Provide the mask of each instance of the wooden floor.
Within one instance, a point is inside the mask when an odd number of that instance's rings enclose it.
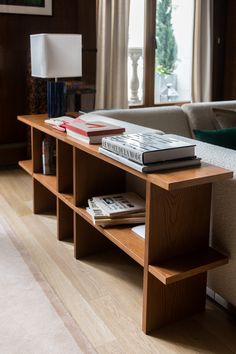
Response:
[[[98,353],[105,354],[112,353],[116,354],[121,353],[137,354],[154,353],[220,353],[224,354],[236,353],[236,320],[228,315],[217,306],[209,301],[205,312],[154,333],[150,336],[145,335],[141,330],[142,286],[142,268],[118,250],[114,250],[89,257],[80,261],[73,259],[73,243],[57,241],[56,236],[56,217],[48,215],[33,215],[32,210],[32,185],[31,178],[24,171],[14,170],[0,171],[0,215],[6,219],[17,238],[29,252],[33,261],[41,271],[51,286],[58,295],[81,329]]]

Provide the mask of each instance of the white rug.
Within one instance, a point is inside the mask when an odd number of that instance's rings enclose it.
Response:
[[[89,342],[85,344],[86,340],[58,299],[39,273],[32,264],[28,266],[25,262],[27,256],[24,251],[19,248],[20,246],[14,239],[12,231],[4,218],[0,217],[0,354],[65,354],[94,353]],[[46,294],[51,292],[50,301]],[[79,340],[82,340],[82,346],[79,346]],[[72,331],[68,330],[71,326]]]

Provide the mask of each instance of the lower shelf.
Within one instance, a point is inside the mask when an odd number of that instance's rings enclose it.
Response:
[[[184,256],[173,259],[169,261],[164,262],[158,265],[149,265],[149,272],[157,278],[164,284],[167,285],[190,277],[207,271],[228,263],[228,258],[213,249],[214,248],[209,247],[206,251],[202,251],[188,256]]]
[[[19,161],[19,166],[23,168],[28,174],[32,175],[33,171],[33,164],[32,160],[25,160],[23,161]]]
[[[123,226],[104,228],[103,227],[94,225],[91,218],[87,212],[85,208],[76,208],[76,212],[81,216],[102,234],[111,241],[117,246],[143,267],[144,267],[144,258],[145,240],[135,234],[131,229],[131,227]]]
[[[34,173],[33,176],[35,179],[43,185],[50,191],[56,195],[57,193],[57,180],[55,175],[46,175],[39,173]]]

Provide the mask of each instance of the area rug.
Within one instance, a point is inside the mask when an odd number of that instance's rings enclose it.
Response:
[[[14,234],[4,217],[0,217],[0,353],[9,354],[66,354],[95,353],[90,343],[85,337],[56,295],[44,279],[42,275],[31,262],[30,257],[15,238]]]

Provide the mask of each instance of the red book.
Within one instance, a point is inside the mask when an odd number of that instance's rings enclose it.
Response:
[[[87,137],[94,136],[102,135],[119,134],[123,133],[125,130],[125,128],[111,124],[110,124],[103,122],[98,121],[88,122],[85,121],[77,118],[74,122],[71,122],[64,125],[66,129]]]

